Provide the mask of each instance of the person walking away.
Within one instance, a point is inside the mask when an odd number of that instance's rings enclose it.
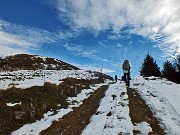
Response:
[[[122,63],[122,67],[124,75],[123,77],[126,84],[126,86],[128,86],[129,88],[130,82],[130,71],[131,67],[128,60],[124,60],[123,65]]]
[[[117,79],[117,75],[115,75],[115,80],[117,83],[118,77]]]

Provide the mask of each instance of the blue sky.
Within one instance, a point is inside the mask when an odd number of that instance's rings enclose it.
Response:
[[[81,68],[99,70],[103,67],[103,72],[113,76],[117,74],[119,78],[122,74],[121,67],[122,62],[126,59],[130,61],[132,68],[131,72],[133,77],[139,74],[138,70],[141,66],[144,58],[148,52],[151,54],[161,68],[163,62],[167,59],[171,59],[180,52],[180,0],[167,0],[163,1],[151,0],[137,0],[139,1],[131,0],[97,0],[21,0],[16,1],[8,0],[0,0],[0,56],[4,56],[22,53],[38,54],[39,55],[57,58],[78,66]]]

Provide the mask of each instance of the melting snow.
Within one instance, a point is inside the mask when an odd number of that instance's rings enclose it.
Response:
[[[105,97],[103,98],[97,111],[97,114],[93,115],[90,122],[84,130],[83,129],[82,135],[95,135],[93,134],[100,135],[118,135],[119,133],[126,134],[132,134],[133,126],[129,114],[128,100],[127,91],[124,83],[122,83],[120,84],[119,82],[115,84],[111,84],[105,95]]]
[[[14,85],[18,88],[27,88],[33,86],[40,86],[44,85],[44,82],[49,82],[53,83],[58,84],[62,82],[61,80],[66,78],[71,77],[79,79],[84,79],[88,80],[98,78],[96,77],[95,77],[94,73],[89,73],[88,71],[82,70],[44,70],[18,70],[20,71],[6,72],[0,72],[0,89],[6,89]]]
[[[146,135],[152,130],[149,124],[145,122],[140,123],[132,124],[129,114],[128,99],[127,91],[124,83],[120,82],[114,83],[116,84],[111,84],[106,92],[105,97],[102,99],[96,114],[92,115],[90,122],[83,131],[82,134],[85,135],[93,134],[100,135],[118,135],[119,133],[132,135],[134,130],[139,130],[142,134]],[[138,92],[146,102],[149,107],[153,112],[157,118],[167,134],[179,135],[180,133],[180,94],[180,84],[176,84],[171,82],[164,79],[157,78],[153,77],[145,79],[142,77],[135,77],[131,82],[131,88],[136,89]],[[96,78],[94,74],[87,71],[81,70],[67,70],[60,71],[50,70],[28,71],[21,70],[23,71],[5,72],[0,72],[0,89],[5,89],[9,87],[8,85],[12,83],[16,84],[18,88],[25,88],[30,87],[36,85],[42,85],[46,82],[50,82],[58,84],[62,82],[61,80],[65,78],[70,77],[82,79],[92,79]],[[27,124],[18,130],[12,133],[12,135],[30,134],[37,135],[44,129],[50,126],[53,120],[57,120],[63,116],[71,111],[73,111],[72,107],[76,106],[77,107],[82,104],[84,99],[88,98],[89,94],[95,91],[98,86],[95,86],[83,91],[75,97],[69,98],[68,99],[71,104],[68,109],[60,109],[57,114],[50,112],[44,114],[44,118],[36,122],[31,124]],[[21,103],[7,103],[8,107],[9,106],[17,105]],[[74,105],[72,101],[76,101]]]
[[[108,85],[105,83],[103,84],[98,84],[93,87],[90,88],[92,89],[85,89],[80,92],[76,97],[71,97],[67,99],[70,102],[68,103],[72,103],[72,101],[77,101],[75,105],[70,104],[68,108],[66,109],[59,109],[57,114],[54,114],[54,112],[50,112],[50,111],[45,114],[44,113],[44,118],[43,118],[39,121],[37,121],[34,123],[24,125],[24,126],[17,130],[13,132],[12,131],[12,135],[38,135],[41,131],[46,129],[51,126],[53,121],[56,120],[56,121],[61,118],[66,114],[70,112],[71,111],[73,111],[72,107],[78,107],[83,103],[83,99],[84,100],[90,96],[90,92],[94,92],[96,90],[101,86],[104,85]]]
[[[155,114],[155,115],[158,119],[160,121],[161,125],[165,130],[167,134],[179,135],[180,133],[180,105],[179,107],[180,99],[180,84],[176,84],[166,80],[167,79],[163,79],[152,77],[148,79],[147,80],[142,77],[136,77],[136,78],[132,80],[132,84],[131,87],[136,89],[138,92],[146,102],[147,104],[150,108]]]
[[[117,82],[116,84],[112,84],[107,91],[105,96],[102,100],[100,105],[97,111],[97,114],[93,115],[90,122],[81,134],[86,135],[92,134],[101,135],[118,135],[119,133],[133,135],[133,130],[138,130],[141,134],[146,135],[153,130],[148,123],[144,122],[133,125],[129,116],[129,110],[128,105],[127,94],[120,96],[122,92],[126,92],[125,84]],[[180,84],[176,84],[166,80],[167,79],[163,79],[152,77],[144,79],[143,77],[137,77],[131,81],[131,87],[137,90],[138,92],[146,102],[146,103],[154,113],[160,122],[161,126],[167,134],[180,135],[180,105],[179,107],[180,100]],[[112,95],[116,98],[114,100]],[[119,103],[121,104],[119,107]]]

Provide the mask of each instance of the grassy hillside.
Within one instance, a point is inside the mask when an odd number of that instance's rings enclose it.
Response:
[[[6,58],[0,58],[0,70],[35,70],[39,69],[56,70],[79,70],[79,68],[70,64],[67,63],[60,60],[58,60],[53,58],[41,57],[36,55],[22,54],[17,54],[17,55],[5,57]]]
[[[1,75],[0,80],[2,84],[7,84],[8,87],[4,89],[0,88],[0,135],[7,135],[23,126],[25,124],[34,122],[43,118],[43,115],[49,111],[54,112],[55,115],[58,109],[67,108],[69,104],[67,100],[68,97],[73,97],[80,93],[83,89],[90,89],[91,86],[95,84],[104,83],[106,79],[113,80],[113,78],[104,74],[98,72],[88,71],[82,71],[78,68],[72,65],[56,59],[37,56],[35,55],[21,54],[17,54],[19,55],[9,56],[4,58],[0,58],[0,65]],[[44,71],[41,77],[41,71],[40,69],[44,70]],[[21,87],[25,85],[29,85],[26,87]],[[57,72],[51,70],[59,70]],[[37,85],[41,83],[42,81],[42,85]],[[15,85],[9,85],[11,84],[17,84]],[[77,101],[73,101],[74,103]]]
[[[66,108],[68,105],[67,98],[75,96],[79,93],[84,89],[89,89],[91,85],[100,83],[104,82],[105,76],[99,76],[99,78],[97,79],[86,80],[82,79],[71,78],[67,78],[62,80],[63,82],[58,85],[47,82],[44,83],[44,86],[34,86],[30,88],[24,89],[17,88],[13,87],[9,88],[10,89],[0,91],[0,99],[1,97],[0,104],[0,134],[5,135],[9,135],[12,131],[16,130],[25,124],[33,122],[42,118],[43,118],[43,114],[47,112],[48,111],[54,111],[55,114],[57,109]],[[7,102],[8,103],[18,103],[17,105],[13,106],[8,106]]]

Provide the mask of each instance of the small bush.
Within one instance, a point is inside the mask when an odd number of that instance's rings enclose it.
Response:
[[[58,86],[55,84],[53,84],[49,82],[45,82],[44,85],[44,91],[49,94],[57,94],[58,90]]]

